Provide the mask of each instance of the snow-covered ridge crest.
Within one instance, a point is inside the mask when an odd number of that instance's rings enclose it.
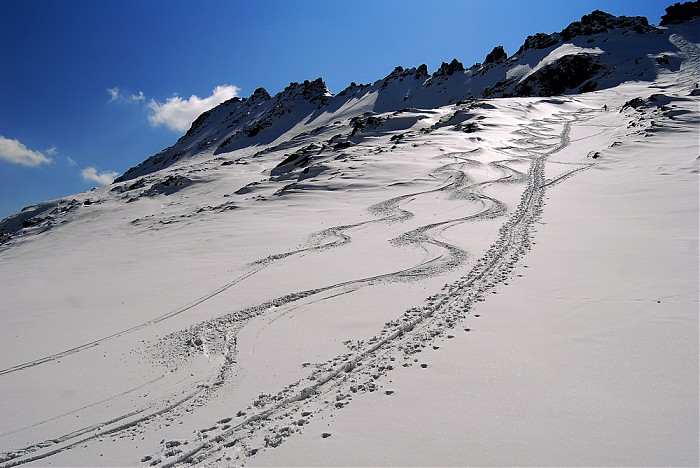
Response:
[[[466,69],[457,59],[443,63],[431,76],[425,65],[406,69],[399,66],[384,78],[369,85],[352,85],[336,95],[332,94],[321,78],[301,83],[292,83],[273,98],[262,88],[255,91],[248,99],[233,98],[199,117],[185,135],[175,144],[127,171],[116,182],[126,181],[167,167],[180,160],[199,154],[219,154],[247,147],[262,149],[277,141],[293,128],[314,126],[336,117],[351,118],[368,111],[381,113],[395,111],[408,107],[427,109],[469,99],[517,96],[544,96],[587,92],[612,87],[631,79],[652,80],[656,74],[656,65],[650,57],[668,51],[668,30],[654,27],[643,17],[618,17],[596,10],[557,33],[538,33],[528,37],[516,53],[509,57],[499,45],[481,62]],[[329,118],[316,120],[322,114]]]

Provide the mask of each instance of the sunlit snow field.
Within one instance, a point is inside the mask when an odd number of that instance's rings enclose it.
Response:
[[[264,152],[251,148],[183,160],[160,173],[188,177],[192,184],[145,194],[132,180],[75,196],[80,208],[69,221],[17,239],[0,249],[2,327],[0,336],[0,466],[122,466],[184,462],[256,466],[483,465],[698,465],[698,96],[690,96],[699,79],[697,39],[688,34],[683,66],[674,71],[660,69],[655,81],[632,81],[607,90],[553,98],[504,98],[387,112],[384,128],[355,137],[354,144],[334,152],[311,150],[315,165],[303,176],[296,167],[275,167],[291,153],[352,129],[346,108],[324,117],[329,129],[315,134],[295,127],[295,146]],[[442,123],[466,114],[479,124],[475,133],[456,132]],[[624,104],[639,96],[648,103],[637,110]]]

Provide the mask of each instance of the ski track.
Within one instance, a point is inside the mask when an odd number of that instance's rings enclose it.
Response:
[[[518,208],[502,228],[497,241],[465,277],[442,289],[448,292],[427,298],[427,307],[410,309],[399,319],[388,323],[382,332],[348,355],[341,356],[319,367],[301,391],[295,391],[303,382],[293,383],[267,402],[257,406],[263,410],[232,426],[228,417],[204,431],[220,430],[219,434],[195,444],[189,451],[171,447],[164,448],[159,455],[144,457],[153,466],[170,457],[164,467],[187,462],[204,463],[223,447],[242,446],[251,454],[245,440],[251,440],[261,424],[281,413],[299,411],[303,403],[316,399],[343,385],[350,376],[363,375],[357,369],[379,368],[381,375],[391,369],[392,364],[376,365],[390,354],[400,350],[407,356],[426,346],[426,342],[444,333],[467,315],[472,303],[483,300],[483,295],[506,277],[519,257],[529,248],[529,229],[539,215],[545,188],[560,182],[592,166],[585,165],[549,181],[543,177],[546,158],[569,145],[570,114],[522,125],[516,134],[522,137],[514,143],[528,145],[530,167],[526,175],[509,167],[504,160],[487,163],[501,173],[495,180],[469,184],[468,176],[459,167],[476,162],[465,157],[469,153],[451,153],[441,157],[454,157],[456,161],[436,169],[433,174],[449,172],[448,182],[437,188],[398,196],[372,206],[368,210],[381,218],[354,224],[332,227],[312,235],[309,247],[272,255],[249,264],[251,271],[185,306],[133,327],[72,349],[0,371],[0,375],[31,367],[94,347],[105,341],[162,321],[196,307],[249,277],[276,261],[299,253],[339,247],[352,241],[346,231],[379,222],[399,222],[411,219],[414,215],[399,205],[418,196],[445,191],[454,197],[480,203],[482,209],[473,214],[426,225],[409,231],[390,241],[395,246],[431,244],[445,250],[444,254],[402,270],[293,293],[191,327],[186,333],[204,338],[205,345],[224,356],[223,363],[211,385],[202,385],[182,399],[166,399],[158,410],[149,405],[114,419],[87,427],[69,434],[1,455],[7,462],[0,466],[11,467],[46,458],[96,438],[122,431],[155,418],[198,396],[214,391],[229,378],[236,351],[236,334],[248,320],[272,308],[291,303],[332,290],[338,291],[317,301],[354,291],[359,287],[383,281],[404,280],[428,275],[456,267],[466,259],[467,253],[456,246],[435,239],[442,231],[465,222],[502,216],[506,211],[505,203],[481,193],[481,188],[498,183],[527,183]],[[294,431],[284,429],[266,437],[265,446],[275,446]],[[553,129],[544,125],[563,125],[558,143],[545,143],[540,140],[553,140],[553,135],[542,132]],[[362,391],[377,390],[371,381],[357,387]],[[181,332],[165,338],[182,342]],[[52,446],[53,450],[31,454]],[[509,155],[518,161],[524,157]],[[330,236],[336,239],[324,243]],[[134,420],[122,422],[136,415]]]
[[[399,207],[400,203],[422,195],[439,192],[448,192],[456,198],[488,200],[492,206],[482,202],[483,209],[475,214],[422,227],[391,241],[395,245],[430,243],[445,250],[448,255],[441,255],[403,270],[289,294],[227,316],[202,324],[189,332],[194,335],[206,337],[209,345],[219,343],[225,357],[223,371],[219,373],[216,384],[220,385],[226,377],[226,371],[235,361],[235,335],[248,320],[272,308],[293,302],[331,290],[341,291],[321,300],[350,292],[360,287],[383,281],[413,279],[458,266],[466,257],[466,253],[455,246],[435,239],[425,233],[433,229],[438,233],[460,223],[485,217],[496,217],[504,211],[504,205],[496,200],[471,191],[465,188],[468,180],[465,173],[451,167],[475,161],[465,159],[461,162],[451,163],[436,169],[435,173],[453,172],[447,177],[454,180],[435,189],[412,193],[393,198],[369,208],[370,212],[383,216],[379,219],[329,228],[311,236],[312,243],[310,247],[268,256],[248,264],[251,270],[232,281],[184,306],[140,324],[91,342],[58,353],[1,370],[0,376],[36,366],[92,348],[110,340],[168,319],[194,308],[262,270],[274,262],[303,252],[318,251],[338,247],[351,242],[351,237],[344,232],[373,223],[402,222],[412,218],[414,214]],[[146,413],[152,404],[111,420],[97,423],[58,437],[0,454],[0,461],[13,460],[7,466],[15,466],[48,457],[105,434],[128,428],[161,414],[167,410],[161,409]],[[502,178],[471,185],[476,189],[493,183],[518,181],[511,176],[521,174],[502,164],[490,163],[504,174]],[[174,405],[167,403],[165,407],[169,411],[200,393],[201,389]],[[64,445],[45,453],[27,457],[31,453],[51,446]],[[137,415],[138,419],[112,428],[107,427]],[[34,427],[59,418],[63,415],[29,426]],[[328,237],[337,237],[334,241],[323,243]],[[459,159],[458,153],[447,155]],[[88,433],[93,435],[73,440]],[[237,323],[231,330],[231,322]]]
[[[130,417],[142,413],[144,409],[139,409],[109,421],[90,426],[73,432],[56,439],[51,439],[47,441],[0,455],[1,461],[10,460],[0,466],[7,468],[13,467],[50,457],[95,439],[100,438],[126,430],[170,411],[201,393],[201,388],[200,388],[173,402],[168,401],[166,406],[131,421],[125,422],[110,428],[106,427]],[[25,456],[40,449],[63,443],[65,444],[48,451],[29,456]],[[91,434],[84,437],[85,434]]]
[[[171,318],[202,304],[255,274],[274,262],[300,253],[340,247],[353,241],[347,231],[379,222],[389,223],[407,221],[415,215],[400,206],[422,195],[444,191],[455,197],[481,204],[481,210],[473,214],[418,227],[389,241],[396,246],[416,246],[426,251],[425,243],[439,248],[446,253],[403,270],[292,293],[191,327],[186,333],[206,337],[204,347],[221,353],[224,358],[213,383],[198,385],[196,389],[150,403],[121,416],[82,428],[65,435],[0,455],[0,467],[8,468],[47,458],[92,440],[124,431],[168,413],[188,402],[214,392],[217,386],[225,382],[234,363],[236,334],[247,321],[273,307],[288,304],[329,291],[334,294],[314,300],[318,302],[382,281],[394,281],[426,276],[460,266],[469,254],[457,246],[438,240],[440,233],[461,223],[503,216],[507,209],[505,203],[481,193],[482,188],[495,183],[527,183],[518,206],[500,230],[496,241],[465,276],[443,287],[441,292],[427,298],[424,307],[410,309],[397,319],[387,323],[378,335],[349,347],[351,351],[320,365],[309,377],[288,385],[276,395],[263,395],[252,405],[259,410],[255,414],[226,417],[197,433],[197,439],[170,446],[167,441],[159,451],[141,459],[141,463],[170,467],[185,463],[214,464],[230,461],[227,455],[253,456],[260,446],[274,448],[300,429],[301,424],[287,422],[311,404],[321,405],[318,414],[348,405],[352,394],[377,391],[376,380],[401,362],[406,366],[413,365],[409,358],[467,319],[472,307],[498,284],[506,280],[520,258],[530,249],[531,229],[540,216],[546,189],[592,167],[595,163],[560,163],[580,166],[548,180],[543,173],[548,158],[570,145],[570,126],[595,110],[562,113],[521,125],[513,145],[494,149],[516,160],[530,160],[527,175],[508,167],[505,160],[487,163],[502,173],[500,178],[471,185],[461,167],[475,162],[465,157],[469,153],[451,153],[440,157],[454,157],[456,161],[435,170],[432,175],[449,172],[448,181],[438,188],[402,195],[374,205],[368,209],[379,219],[329,228],[312,235],[308,247],[271,255],[246,265],[247,271],[230,282],[183,306],[132,327],[67,350],[0,370],[0,376],[33,367],[95,347],[104,342]],[[700,47],[673,33],[669,39],[687,58],[682,65],[687,73],[700,75]],[[1,437],[35,427],[133,392],[162,378],[162,376],[140,386],[70,412],[5,434]],[[509,149],[526,151],[527,155],[510,154]],[[561,126],[561,132],[555,136],[547,133]]]
[[[244,274],[227,284],[207,294],[184,306],[157,317],[145,322],[82,345],[31,361],[0,370],[0,376],[29,368],[55,360],[89,349],[99,345],[109,340],[122,336],[126,334],[166,320],[189,310],[220,294],[235,285],[253,275],[263,268],[258,268]]]
[[[0,438],[42,425],[47,423],[76,413],[89,408],[99,405],[142,389],[149,385],[162,380],[164,376],[162,375],[143,384],[107,398],[76,409],[74,410],[31,425],[14,430],[6,433],[0,434]],[[25,450],[24,448],[19,450]]]
[[[274,262],[297,254],[340,247],[351,242],[351,237],[347,235],[345,231],[372,223],[383,222],[398,222],[407,220],[415,216],[411,212],[398,208],[398,203],[416,196],[452,189],[456,194],[456,189],[463,186],[462,180],[467,176],[461,171],[457,171],[456,180],[444,187],[400,196],[370,207],[370,212],[377,214],[385,214],[382,218],[349,225],[344,225],[332,227],[311,235],[313,246],[282,253],[274,254],[250,263],[247,267],[251,270],[211,292],[181,307],[142,323],[84,344],[56,353],[0,370],[0,376],[44,364],[97,346],[107,341],[158,323],[188,311],[222,293],[246,279],[254,275]],[[417,237],[405,240],[409,243],[427,242],[446,249],[456,257],[464,257],[464,252],[451,245],[434,241],[425,237]],[[338,240],[322,243],[322,239],[337,236]],[[460,220],[475,219],[478,215],[462,218]],[[498,182],[502,179],[482,183],[482,185]],[[503,170],[508,168],[502,165],[493,165]],[[441,167],[436,172],[456,164]],[[402,273],[401,272],[387,274],[389,276]],[[451,262],[456,266],[460,262]],[[500,203],[492,199],[493,203]],[[445,223],[459,220],[452,220]]]
[[[301,411],[303,406],[336,392],[337,396],[333,407],[339,408],[349,403],[346,399],[353,393],[378,390],[373,381],[393,368],[394,353],[403,352],[406,364],[408,357],[423,348],[436,337],[445,333],[468,315],[472,303],[483,300],[484,295],[498,283],[505,280],[517,261],[530,247],[530,228],[539,217],[545,188],[567,178],[561,177],[547,183],[543,175],[546,158],[570,145],[569,134],[572,121],[566,118],[569,114],[565,114],[559,119],[544,119],[545,122],[563,125],[558,144],[541,144],[538,139],[547,136],[536,131],[540,121],[525,125],[519,133],[525,137],[523,141],[530,145],[531,162],[528,174],[528,185],[515,212],[501,230],[497,241],[476,264],[469,274],[451,285],[446,285],[440,294],[428,298],[426,307],[409,309],[399,320],[389,322],[382,332],[358,347],[357,351],[336,358],[307,380],[293,383],[266,403],[255,405],[264,409],[211,437],[200,441],[187,451],[162,450],[159,454],[142,458],[154,466],[170,467],[183,463],[220,463],[225,461],[220,451],[236,446],[244,455],[253,455],[258,451],[247,444],[263,426],[273,430],[262,441],[265,447],[275,447],[299,429],[288,425],[269,427],[269,421],[284,423],[282,419]],[[366,381],[346,389],[349,379],[356,383],[364,377]],[[568,177],[591,166],[585,166],[567,174]],[[234,418],[225,418],[219,426],[227,425]],[[434,227],[428,224],[424,230]]]

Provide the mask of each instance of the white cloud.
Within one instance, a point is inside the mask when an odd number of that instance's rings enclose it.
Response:
[[[145,96],[143,92],[139,90],[138,94],[127,95],[123,94],[119,87],[115,87],[113,88],[108,88],[106,91],[110,97],[109,102],[135,102],[137,103],[145,101]]]
[[[55,155],[57,152],[57,148],[54,146],[53,146],[49,148],[45,150],[44,149],[44,153],[48,154],[49,155]]]
[[[77,163],[74,159],[70,157],[66,157],[66,164],[67,162],[68,166],[73,167],[77,165]]]
[[[41,152],[30,150],[23,144],[17,140],[0,136],[0,159],[11,163],[31,167],[35,167],[44,164],[52,163],[52,160]]]
[[[238,95],[239,88],[231,85],[222,85],[215,88],[211,96],[203,98],[193,95],[188,99],[183,99],[179,96],[175,96],[167,99],[163,104],[151,98],[148,105],[153,113],[149,117],[150,123],[154,126],[164,125],[172,130],[181,132],[187,130],[195,119],[204,112],[229,99]]]
[[[106,171],[98,173],[97,169],[93,167],[87,167],[81,171],[81,176],[84,182],[93,182],[97,183],[101,185],[106,185],[112,183],[119,174],[118,172],[110,171]]]
[[[115,88],[109,88],[105,91],[110,95],[110,101],[108,102],[113,102],[119,100],[120,98],[120,91],[118,87],[113,87]]]

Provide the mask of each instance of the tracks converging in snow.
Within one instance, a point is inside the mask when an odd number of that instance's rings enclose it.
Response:
[[[485,294],[506,278],[518,260],[529,249],[532,224],[539,218],[545,188],[564,179],[545,181],[544,168],[547,158],[569,145],[569,133],[576,115],[562,115],[556,118],[546,119],[546,123],[562,125],[557,145],[539,143],[538,122],[524,127],[523,132],[531,161],[527,176],[527,185],[517,209],[502,228],[498,239],[467,275],[451,285],[446,285],[441,293],[429,298],[425,306],[408,310],[402,317],[387,324],[381,333],[358,345],[352,352],[337,358],[320,367],[307,379],[291,384],[276,396],[268,396],[255,404],[260,410],[251,416],[241,414],[225,418],[208,430],[206,438],[173,448],[169,447],[158,455],[148,455],[142,462],[168,467],[187,462],[202,463],[209,462],[218,463],[225,462],[227,454],[252,455],[257,452],[256,443],[266,447],[274,447],[303,426],[304,420],[314,414],[303,409],[335,394],[335,401],[324,400],[328,408],[340,408],[347,404],[352,394],[377,390],[376,380],[401,362],[410,366],[408,358],[466,318],[473,303],[483,300]],[[422,233],[435,226],[426,225]]]
[[[499,173],[497,177],[481,182],[471,181],[462,167],[481,164],[471,159],[469,153],[451,153],[443,156],[455,160],[435,170],[435,176],[446,175],[448,179],[436,188],[405,194],[374,205],[368,209],[378,218],[358,223],[328,228],[312,236],[310,245],[301,249],[270,255],[248,265],[249,270],[228,283],[184,306],[133,327],[80,346],[0,371],[0,376],[39,365],[97,346],[103,342],[170,318],[199,306],[274,263],[298,254],[340,247],[353,241],[347,231],[363,228],[374,223],[401,223],[414,217],[403,205],[424,195],[443,193],[474,207],[470,213],[415,228],[390,241],[397,247],[430,245],[442,252],[405,269],[295,292],[199,324],[182,333],[176,333],[163,339],[161,346],[174,351],[183,343],[197,340],[209,354],[221,356],[214,360],[209,380],[185,395],[142,407],[128,414],[5,454],[5,468],[49,457],[101,436],[120,432],[153,419],[197,397],[202,398],[230,380],[236,354],[236,334],[249,320],[274,308],[302,301],[329,292],[334,296],[382,282],[411,280],[455,268],[463,263],[468,254],[458,246],[438,239],[441,232],[462,223],[503,216],[508,210],[504,202],[483,193],[483,188],[496,184],[522,183],[526,185],[519,205],[502,228],[497,241],[464,278],[445,288],[444,292],[428,299],[426,307],[409,309],[402,317],[388,323],[380,334],[355,347],[354,352],[319,366],[307,380],[290,384],[278,395],[258,404],[260,411],[235,424],[223,423],[207,432],[208,438],[186,451],[185,446],[169,447],[158,457],[152,457],[151,464],[160,459],[169,465],[191,459],[200,462],[208,459],[223,447],[246,446],[247,433],[267,421],[301,409],[303,405],[352,380],[370,379],[353,385],[353,392],[373,391],[376,373],[368,377],[366,369],[377,368],[384,373],[392,368],[392,364],[377,364],[390,354],[403,353],[406,357],[435,337],[444,333],[467,315],[471,304],[482,299],[485,292],[504,279],[516,261],[529,248],[529,228],[539,213],[545,187],[562,179],[545,181],[544,165],[548,156],[567,146],[572,116],[563,115],[523,126],[517,144],[526,146],[530,165],[527,174],[512,169],[506,160],[492,162],[488,165]],[[553,138],[544,124],[561,126],[558,145],[542,141]],[[266,446],[276,445],[267,438]]]
[[[395,240],[396,244],[420,244],[429,243],[445,250],[448,254],[448,258],[439,257],[405,270],[379,275],[292,294],[270,301],[276,305],[296,300],[331,289],[347,286],[354,283],[368,283],[402,277],[421,276],[416,270],[427,272],[436,269],[431,265],[442,261],[452,267],[457,266],[466,253],[453,245],[438,241],[432,236],[425,236],[425,232],[440,227],[445,228],[461,222],[499,215],[504,209],[503,204],[476,191],[463,194],[467,180],[464,172],[450,168],[459,163],[452,163],[438,169],[439,173],[450,172],[454,180],[445,185],[432,190],[416,192],[391,199],[371,207],[369,211],[381,217],[375,220],[329,228],[312,235],[312,246],[270,255],[250,263],[247,271],[229,282],[183,306],[167,312],[147,321],[89,342],[49,355],[0,370],[0,376],[30,368],[66,357],[95,347],[105,342],[169,319],[188,311],[204,303],[254,275],[274,262],[294,255],[340,247],[352,241],[346,231],[375,223],[387,223],[404,221],[413,217],[412,213],[399,207],[401,202],[425,194],[448,191],[468,200],[471,196],[484,204],[484,209],[472,215],[426,226],[406,234]],[[269,302],[242,311],[242,317],[248,318],[257,311],[269,308]],[[473,187],[502,182],[510,178],[510,175],[491,181],[473,185]],[[492,164],[503,172],[508,171],[517,172],[502,164]],[[458,157],[455,153],[446,156]]]
[[[468,254],[460,248],[437,238],[442,231],[466,222],[503,216],[508,211],[504,203],[481,192],[484,187],[501,183],[526,183],[519,205],[501,229],[497,240],[466,276],[443,288],[442,292],[427,299],[425,307],[408,309],[401,317],[387,323],[381,333],[355,346],[352,352],[321,365],[306,379],[290,384],[277,395],[268,395],[253,405],[260,410],[251,416],[225,418],[199,435],[206,434],[206,438],[186,444],[169,445],[158,455],[150,455],[143,460],[153,465],[171,466],[183,462],[221,461],[219,452],[231,449],[249,455],[256,453],[255,443],[272,448],[301,427],[285,425],[265,434],[263,442],[254,440],[261,435],[260,428],[302,412],[305,405],[319,401],[334,390],[348,395],[377,389],[376,380],[395,366],[397,361],[409,362],[408,358],[467,317],[473,303],[483,300],[486,293],[506,278],[518,260],[529,249],[531,228],[542,208],[542,198],[546,188],[590,167],[586,164],[551,180],[545,180],[544,169],[547,158],[569,145],[569,132],[577,114],[564,114],[521,126],[516,143],[527,149],[529,168],[526,174],[510,168],[507,160],[489,163],[501,174],[493,180],[472,183],[460,166],[474,164],[467,153],[447,154],[456,161],[441,167],[435,174],[448,174],[447,182],[436,188],[395,197],[369,207],[378,219],[326,229],[313,236],[310,247],[270,255],[250,264],[248,272],[191,303],[139,325],[82,346],[3,370],[0,375],[39,365],[96,346],[105,341],[183,313],[218,295],[275,262],[300,253],[339,247],[353,241],[346,231],[379,222],[386,223],[402,222],[414,216],[401,205],[423,195],[442,192],[482,207],[472,213],[414,228],[391,241],[395,246],[431,245],[445,252],[406,269],[291,293],[192,327],[184,333],[192,339],[200,338],[202,348],[222,358],[212,361],[221,368],[211,368],[209,380],[183,396],[163,400],[162,404],[148,405],[125,415],[5,454],[3,467],[15,466],[49,457],[99,437],[130,429],[175,409],[196,397],[203,398],[231,379],[236,353],[236,334],[249,320],[275,307],[280,307],[328,292],[338,295],[381,282],[410,280],[458,267]],[[164,338],[162,345],[173,350],[187,341],[181,332]],[[561,126],[557,144],[552,142],[551,128],[546,126]],[[349,402],[345,398],[331,403],[331,408],[340,408]]]
[[[380,390],[385,375],[398,366],[414,366],[414,356],[441,337],[452,338],[451,330],[468,324],[474,305],[484,300],[499,284],[506,283],[517,263],[530,248],[533,228],[542,213],[545,190],[593,167],[595,163],[550,161],[574,167],[550,178],[545,177],[545,168],[550,158],[569,146],[572,125],[583,122],[598,111],[589,109],[562,113],[520,125],[508,147],[496,149],[509,158],[482,164],[469,152],[444,154],[440,159],[454,159],[431,173],[431,179],[439,182],[437,187],[402,194],[367,207],[376,219],[327,228],[312,235],[302,248],[272,254],[247,264],[244,272],[229,282],[185,305],[125,330],[65,351],[1,370],[0,376],[30,368],[92,348],[102,343],[194,309],[275,264],[299,255],[341,248],[353,242],[353,233],[378,224],[397,225],[417,218],[409,206],[421,197],[439,195],[463,202],[452,217],[414,227],[387,241],[397,248],[420,248],[426,255],[421,261],[402,269],[288,293],[201,323],[162,338],[150,351],[160,352],[176,366],[187,360],[193,343],[209,358],[209,367],[204,378],[173,393],[114,418],[94,423],[66,434],[0,454],[0,467],[8,468],[47,458],[103,437],[131,431],[194,404],[202,404],[228,385],[235,385],[238,332],[253,319],[277,308],[283,316],[294,305],[301,307],[381,283],[420,279],[460,267],[473,254],[441,238],[443,232],[460,224],[508,216],[495,241],[473,265],[468,273],[425,300],[424,306],[410,308],[401,316],[389,321],[377,334],[365,340],[350,343],[348,352],[324,363],[314,365],[308,376],[289,384],[276,394],[262,394],[244,410],[229,412],[188,440],[164,440],[160,450],[145,455],[140,462],[150,465],[168,467],[186,463],[218,464],[255,455],[261,449],[276,447],[315,418],[350,404],[354,396]],[[522,184],[524,188],[515,210],[483,190],[498,184]],[[471,180],[468,171],[470,167],[490,167],[492,177],[483,181]],[[526,173],[513,169],[513,163],[529,165]]]

